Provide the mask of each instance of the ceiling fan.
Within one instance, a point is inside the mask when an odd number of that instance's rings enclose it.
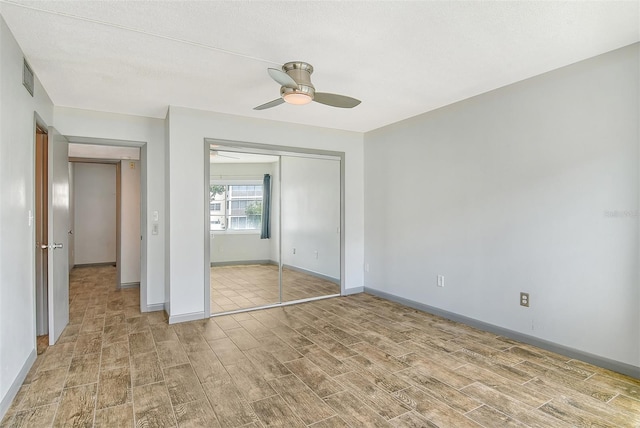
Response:
[[[273,68],[268,68],[268,73],[272,79],[281,85],[280,93],[281,97],[261,105],[254,108],[254,110],[262,110],[274,107],[286,102],[291,104],[300,105],[307,104],[313,101],[330,106],[342,108],[351,108],[355,107],[361,103],[361,101],[351,97],[336,94],[320,92],[316,92],[315,88],[311,82],[310,76],[313,72],[313,66],[304,62],[297,61],[285,63],[280,70]]]

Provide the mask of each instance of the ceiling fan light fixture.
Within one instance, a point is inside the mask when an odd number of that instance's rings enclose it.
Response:
[[[309,94],[297,92],[293,92],[291,93],[287,93],[283,95],[284,101],[290,104],[297,105],[304,105],[310,103],[313,99]]]
[[[285,102],[294,105],[304,105],[314,101],[318,103],[334,107],[343,108],[353,108],[360,104],[360,100],[342,95],[329,93],[316,92],[310,77],[313,72],[313,68],[310,64],[300,61],[284,63],[281,70],[273,68],[268,68],[268,73],[272,79],[281,85],[280,92],[281,97],[253,108],[256,110],[263,110],[275,107]]]

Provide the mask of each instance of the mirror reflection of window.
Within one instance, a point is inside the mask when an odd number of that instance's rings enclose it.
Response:
[[[261,224],[263,201],[263,184],[256,185],[210,184],[210,216],[211,230],[225,230],[227,224],[229,230],[261,230]]]

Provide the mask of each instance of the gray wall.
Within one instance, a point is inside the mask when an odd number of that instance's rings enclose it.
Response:
[[[121,219],[120,241],[121,249],[121,284],[139,284],[141,280],[141,225],[140,168],[140,162],[136,160],[122,160],[120,169],[121,179],[121,204],[120,209]]]
[[[340,161],[323,159],[283,156],[281,160],[282,224],[282,258],[283,264],[296,267],[340,280]],[[295,247],[296,253],[292,254]]]
[[[165,292],[165,230],[167,219],[165,215],[165,138],[166,124],[164,120],[151,118],[62,107],[54,107],[55,115],[55,125],[62,135],[74,136],[76,141],[92,142],[117,148],[123,144],[144,144],[140,149],[140,230],[142,238],[140,242],[140,278],[141,308],[143,312],[160,309],[164,306]],[[158,234],[152,234],[154,223],[158,226]],[[154,219],[154,211],[159,215]]]
[[[74,263],[78,265],[100,263],[116,263],[116,164],[84,163],[74,163],[74,212],[74,240],[75,252]]]
[[[207,282],[204,274],[203,215],[205,211],[204,182],[203,142],[205,138],[287,146],[345,152],[345,271],[344,284],[347,293],[361,290],[363,278],[362,262],[364,251],[363,202],[364,198],[363,181],[363,134],[353,132],[264,120],[252,119],[174,106],[170,106],[166,158],[169,164],[165,169],[168,181],[165,193],[168,203],[166,217],[170,222],[165,239],[168,266],[165,281],[169,284],[170,304],[169,323],[198,319],[205,316],[204,287]]]
[[[369,267],[364,286],[608,359],[640,367],[639,221],[638,212],[639,179],[638,84],[639,45],[636,44],[365,134],[365,262]],[[531,308],[519,307],[519,291],[530,292]],[[436,275],[445,275],[445,288],[436,287]],[[616,215],[614,210],[629,212]]]
[[[35,211],[34,184],[34,138],[35,132],[34,111],[48,127],[53,124],[53,104],[36,76],[34,96],[30,95],[22,84],[23,53],[4,21],[0,16],[0,418],[4,415],[36,357],[35,294],[35,252],[34,248],[35,238],[33,223],[28,219]]]

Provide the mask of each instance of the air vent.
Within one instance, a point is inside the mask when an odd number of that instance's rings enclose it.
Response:
[[[32,97],[34,93],[34,75],[32,70],[25,59],[23,59],[23,84]]]

